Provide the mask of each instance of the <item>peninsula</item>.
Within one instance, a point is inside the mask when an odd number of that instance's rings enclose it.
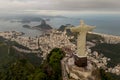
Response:
[[[47,24],[45,20],[41,20],[41,24],[37,26],[31,27],[39,30],[49,30],[53,28],[51,26]]]
[[[43,31],[46,30],[44,31],[54,29],[48,24],[47,24],[45,20],[41,20],[41,24],[36,26],[33,26],[33,27],[29,25],[23,25],[24,28],[32,29],[43,30]]]

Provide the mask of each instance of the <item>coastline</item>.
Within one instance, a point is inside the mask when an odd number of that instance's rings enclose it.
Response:
[[[120,36],[112,35],[100,33],[92,32],[90,32],[88,33],[98,35],[104,38],[104,41],[105,43],[114,44],[120,43]]]

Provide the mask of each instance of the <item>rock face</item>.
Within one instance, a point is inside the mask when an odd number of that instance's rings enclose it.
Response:
[[[35,28],[45,30],[49,30],[53,28],[49,25],[47,24],[46,24],[45,20],[42,20],[40,25],[33,27]]]

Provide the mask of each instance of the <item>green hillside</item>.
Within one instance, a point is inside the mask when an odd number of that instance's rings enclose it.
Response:
[[[8,46],[4,43],[0,42],[0,71],[4,69],[3,68],[9,67],[8,66],[8,65],[17,59],[17,55],[14,55],[14,51],[9,49],[12,48]],[[10,50],[10,53],[7,51]]]
[[[0,42],[0,72],[6,70],[6,69],[9,65],[17,60],[22,59],[26,59],[36,66],[39,66],[37,65],[41,64],[42,58],[38,57],[37,55],[32,53],[28,54],[17,51],[16,50],[11,47],[13,46],[8,46],[6,43],[2,42]]]
[[[21,59],[17,60],[9,65],[7,69],[6,67],[6,71],[2,72],[0,72],[0,79],[3,80],[62,80],[62,76],[61,67],[60,61],[64,56],[63,51],[62,51],[58,48],[56,48],[52,50],[47,58],[46,62],[45,60],[43,64],[39,64],[39,66],[36,66],[32,64],[31,63],[28,59]]]

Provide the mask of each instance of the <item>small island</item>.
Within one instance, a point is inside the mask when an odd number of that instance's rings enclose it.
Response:
[[[31,28],[31,26],[27,25],[23,25],[24,28]]]

